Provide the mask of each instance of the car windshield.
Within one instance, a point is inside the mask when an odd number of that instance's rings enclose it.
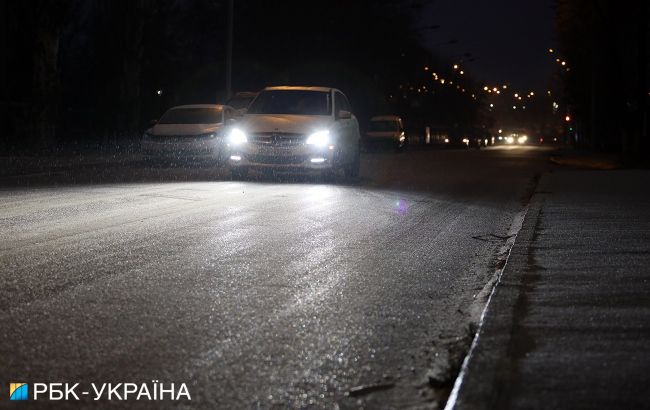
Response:
[[[397,121],[391,120],[390,121],[386,120],[376,120],[370,122],[369,132],[394,132],[399,130],[399,125]]]
[[[248,113],[253,114],[278,114],[301,115],[331,115],[331,110],[330,93],[322,91],[298,90],[268,90],[262,92],[253,102],[249,108]]]
[[[227,104],[237,110],[247,108],[250,104],[254,97],[255,96],[236,96],[229,100],[228,100]]]
[[[158,122],[160,124],[208,124],[221,123],[223,110],[220,108],[174,108],[166,112]]]

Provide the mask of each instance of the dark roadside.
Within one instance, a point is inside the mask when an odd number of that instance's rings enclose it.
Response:
[[[650,192],[646,189],[649,170],[605,170],[619,167],[614,158],[559,151],[551,161],[565,166],[543,176],[532,198],[527,215],[500,280],[485,311],[481,328],[447,405],[447,409],[467,409],[550,408],[559,409],[650,408],[646,390],[650,383],[650,297]]]

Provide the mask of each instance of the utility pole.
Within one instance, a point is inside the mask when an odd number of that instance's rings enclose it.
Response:
[[[227,45],[226,68],[226,98],[229,99],[232,95],[232,64],[233,42],[234,11],[234,0],[228,0],[228,8],[227,31],[228,29],[227,38]]]

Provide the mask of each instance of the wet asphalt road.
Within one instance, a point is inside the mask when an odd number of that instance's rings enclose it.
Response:
[[[516,147],[471,151],[419,151],[372,153],[363,156],[361,181],[354,183],[285,178],[229,182],[217,168],[151,168],[137,164],[100,170],[88,169],[60,175],[30,188],[24,185],[0,188],[0,271],[3,291],[0,300],[0,378],[3,382],[80,382],[88,391],[90,382],[187,383],[192,402],[101,402],[111,406],[229,408],[318,406],[331,408],[432,406],[445,395],[446,387],[432,388],[427,382],[427,370],[452,347],[467,340],[471,304],[494,272],[499,242],[471,238],[487,234],[505,235],[530,191],[532,178],[547,167],[548,150]],[[347,395],[352,387],[381,383],[379,391]],[[56,403],[75,408],[92,403],[88,397],[82,402]],[[9,405],[7,397],[1,398],[0,407]]]

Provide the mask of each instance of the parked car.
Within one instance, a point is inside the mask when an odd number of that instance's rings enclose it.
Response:
[[[142,151],[149,159],[164,158],[185,158],[206,159],[219,163],[224,145],[224,137],[226,130],[234,121],[235,111],[231,106],[202,104],[177,106],[170,109],[149,129],[144,133],[141,143]]]
[[[352,113],[350,103],[342,92],[334,88],[314,87],[280,86],[282,87],[268,87],[261,91],[249,107],[248,111],[231,131],[227,140],[228,152],[227,162],[234,177],[244,177],[250,169],[270,169],[275,171],[333,173],[343,170],[347,177],[358,176],[360,163],[360,139],[358,121]]]
[[[381,143],[391,144],[397,151],[403,148],[407,142],[403,121],[399,116],[393,115],[386,115],[382,116],[376,116],[371,118],[366,135],[366,144]]]
[[[250,104],[255,98],[258,94],[258,92],[237,92],[225,104],[235,109],[235,113],[237,117],[243,116],[246,112]]]

